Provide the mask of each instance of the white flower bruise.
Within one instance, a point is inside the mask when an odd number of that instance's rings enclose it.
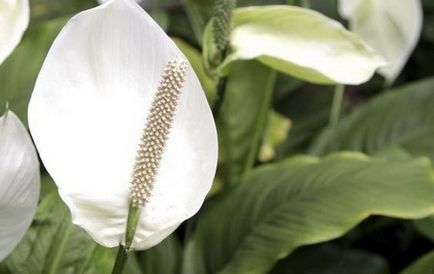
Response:
[[[22,36],[28,25],[30,16],[29,5],[28,0],[0,0],[0,64],[4,61],[15,48],[20,41]]]
[[[31,223],[36,210],[37,204],[39,197],[40,185],[39,164],[36,152],[26,129],[13,112],[7,111],[0,119],[0,225],[0,262],[11,252],[21,239],[27,230]]]
[[[136,207],[143,207],[152,193],[153,187],[161,159],[168,137],[169,131],[174,119],[178,98],[184,82],[187,65],[186,61],[178,58],[176,58],[170,61],[165,71],[153,101],[147,118],[147,122],[142,136],[137,154],[130,191],[130,197],[132,200],[132,205]]]
[[[38,77],[29,106],[29,126],[42,161],[58,186],[60,196],[70,209],[73,222],[87,231],[95,241],[109,248],[124,244],[128,212],[130,203],[138,207],[140,216],[131,249],[145,249],[156,245],[199,210],[211,186],[217,163],[217,134],[211,111],[199,82],[191,67],[175,44],[141,7],[131,0],[111,0],[104,4],[81,13],[72,18],[57,37],[48,54]]]

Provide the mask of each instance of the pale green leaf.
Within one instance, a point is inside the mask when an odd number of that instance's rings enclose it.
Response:
[[[375,153],[391,146],[400,146],[412,153],[418,155],[426,155],[434,160],[434,144],[433,140],[434,132],[434,78],[428,79],[391,90],[382,95],[376,97],[371,101],[365,104],[348,116],[340,121],[336,127],[325,130],[313,145],[311,153],[319,155],[333,151],[346,150],[362,151],[371,154]]]
[[[213,7],[216,0],[182,0],[187,14],[198,42],[201,43],[205,28],[207,24],[210,20],[213,14]],[[287,0],[237,0],[237,6],[243,6],[268,4],[283,4]]]
[[[185,274],[205,274],[209,273],[230,274],[248,273],[252,274],[266,273],[278,260],[287,256],[299,246],[327,241],[341,236],[370,215],[382,215],[400,218],[420,218],[434,213],[434,181],[430,161],[424,158],[404,160],[370,158],[362,154],[349,152],[332,155],[323,159],[300,156],[278,164],[269,165],[252,172],[232,192],[216,201],[198,218],[196,231],[187,247],[183,270]]]
[[[369,80],[376,70],[385,64],[383,59],[359,38],[347,30],[339,23],[317,12],[307,9],[291,6],[266,6],[264,7],[257,7],[239,8],[234,11],[233,24],[233,29],[231,37],[231,49],[228,56],[218,70],[222,74],[227,73],[232,62],[239,60],[245,60],[256,59],[273,68],[282,72],[310,82],[328,84],[338,83],[349,84],[359,84]],[[210,36],[204,33],[205,38]],[[210,32],[210,27],[205,30]]]
[[[380,69],[379,73],[383,75],[389,82],[393,82],[404,67],[419,39],[422,27],[422,18],[423,14],[420,0],[339,0],[339,11],[341,15],[349,20],[350,29],[362,38],[373,48],[383,55],[389,63],[388,67]]]

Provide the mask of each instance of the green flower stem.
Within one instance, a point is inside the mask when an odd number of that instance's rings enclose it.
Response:
[[[127,223],[125,241],[125,249],[128,253],[131,249],[131,246],[134,236],[140,215],[139,208],[135,207],[130,203],[128,215],[127,219]]]
[[[219,78],[217,86],[217,91],[215,100],[213,104],[212,109],[213,115],[215,120],[217,120],[221,107],[223,103],[226,87],[227,78]]]
[[[111,274],[122,274],[128,258],[128,255],[131,251],[131,247],[136,229],[139,219],[140,213],[139,208],[135,207],[130,203],[127,220],[126,232],[125,237],[125,246],[120,245],[118,251],[114,266]]]
[[[344,85],[339,84],[335,86],[334,95],[333,101],[330,114],[329,126],[334,127],[338,123],[343,102],[344,96]]]
[[[263,97],[263,102],[258,111],[260,114],[258,117],[256,125],[257,125],[256,129],[252,135],[252,140],[251,144],[245,164],[240,175],[242,179],[253,167],[257,158],[261,146],[263,134],[266,127],[268,116],[272,105],[273,93],[277,75],[277,74],[274,70],[270,75],[267,86],[264,90],[266,96]]]
[[[112,272],[112,274],[122,274],[128,258],[128,253],[124,247],[120,245],[118,249],[118,251],[116,259]]]

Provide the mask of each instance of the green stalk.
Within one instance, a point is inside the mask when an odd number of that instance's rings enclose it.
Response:
[[[223,78],[219,78],[217,87],[217,91],[215,100],[213,104],[212,109],[213,115],[215,120],[217,120],[221,107],[223,103],[224,97],[225,95],[227,78],[225,77]]]
[[[131,246],[140,215],[139,208],[135,207],[130,203],[128,215],[127,219],[127,223],[125,241],[125,249],[128,253],[131,249]]]
[[[111,274],[122,274],[128,258],[128,255],[131,251],[131,247],[136,229],[139,220],[140,212],[138,208],[133,206],[130,202],[127,220],[126,232],[125,237],[125,246],[119,245],[118,251],[114,266]]]
[[[262,138],[267,121],[268,116],[272,103],[273,94],[275,82],[276,81],[277,73],[273,71],[270,76],[268,81],[267,88],[263,91],[266,92],[266,96],[264,96],[264,100],[259,110],[260,115],[258,117],[256,130],[252,133],[252,141],[251,146],[248,153],[245,164],[240,175],[242,179],[253,167],[259,151],[260,149]]]
[[[334,95],[333,101],[331,109],[329,122],[329,126],[333,127],[336,126],[339,120],[340,114],[342,107],[344,96],[344,85],[339,84],[335,86]]]
[[[122,274],[128,258],[128,254],[124,247],[120,245],[118,249],[118,251],[116,259],[112,272],[112,274]]]

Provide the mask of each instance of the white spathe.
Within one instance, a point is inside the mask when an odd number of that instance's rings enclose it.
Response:
[[[373,48],[385,56],[390,65],[379,70],[379,73],[385,77],[389,83],[393,82],[402,70],[418,42],[422,28],[423,14],[421,0],[339,0],[339,12],[341,16],[349,20],[350,29],[362,38]]]
[[[129,202],[129,189],[136,153],[149,110],[163,71],[169,60],[175,57],[184,57],[172,41],[141,7],[131,0],[112,0],[104,4],[79,14],[71,19],[61,32],[50,49],[37,80],[29,107],[29,125],[41,158],[57,185],[61,197],[71,210],[73,222],[83,228],[99,243],[110,248],[124,242]],[[139,222],[132,245],[133,249],[145,249],[156,245],[172,232],[181,223],[199,210],[211,186],[217,163],[217,135],[213,117],[200,84],[190,65],[188,65],[186,80],[182,89],[176,114],[160,165],[150,201],[141,209]]]
[[[27,28],[29,22],[30,14],[29,8],[29,4],[28,0],[0,0],[0,64],[4,61],[15,48],[20,41],[24,32]]]
[[[31,223],[35,213],[39,196],[40,186],[39,163],[35,149],[28,133],[24,126],[13,112],[7,111],[0,119],[0,225],[0,261],[2,261],[14,248],[24,235]]]

